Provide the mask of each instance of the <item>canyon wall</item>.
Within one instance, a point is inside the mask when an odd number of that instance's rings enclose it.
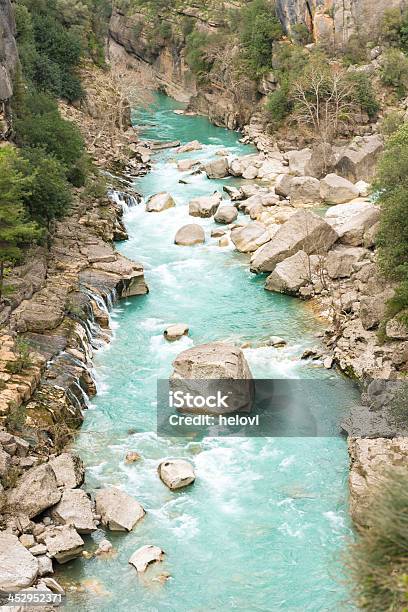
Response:
[[[0,102],[8,100],[12,95],[12,82],[15,70],[18,63],[18,55],[15,37],[15,24],[12,6],[10,0],[0,0]]]

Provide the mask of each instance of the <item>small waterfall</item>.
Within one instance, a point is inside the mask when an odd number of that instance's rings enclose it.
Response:
[[[108,190],[108,197],[116,204],[122,208],[124,214],[128,213],[131,208],[137,206],[140,202],[140,197],[129,193],[113,189]]]

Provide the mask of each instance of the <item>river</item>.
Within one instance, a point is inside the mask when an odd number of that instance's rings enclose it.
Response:
[[[347,513],[348,460],[346,442],[341,436],[308,438],[207,438],[197,441],[158,438],[155,432],[156,379],[169,377],[173,358],[187,347],[214,340],[259,344],[273,334],[288,340],[286,348],[252,347],[244,351],[255,377],[338,379],[340,375],[299,359],[305,347],[317,345],[316,335],[324,326],[301,301],[264,291],[262,277],[249,273],[248,258],[229,247],[222,248],[208,235],[215,226],[213,219],[199,219],[207,234],[207,244],[193,248],[174,246],[174,236],[179,226],[192,221],[186,204],[193,196],[211,193],[226,181],[210,181],[202,175],[187,177],[176,169],[173,150],[157,154],[152,172],[136,181],[136,188],[145,196],[169,190],[178,206],[162,213],[146,213],[142,204],[127,211],[125,218],[130,240],[117,246],[124,255],[143,263],[150,294],[117,303],[112,313],[113,341],[96,354],[95,366],[99,395],[92,401],[76,445],[87,466],[87,489],[113,485],[123,488],[143,505],[148,513],[130,534],[107,534],[117,551],[111,559],[75,560],[56,573],[66,584],[84,582],[84,591],[69,595],[68,610],[204,612],[208,610],[275,611],[317,611],[346,609],[347,592],[341,577],[340,553],[351,534]],[[135,120],[145,126],[141,137],[186,142],[196,138],[206,146],[200,151],[176,157],[211,158],[220,148],[235,156],[254,151],[241,144],[237,133],[214,127],[205,118],[176,115],[173,111],[181,105],[160,95],[149,108],[139,112]],[[164,457],[185,457],[194,463],[197,475],[196,484],[178,493],[170,492],[157,477],[157,463]],[[158,544],[167,554],[159,570],[172,576],[164,582],[139,577],[127,561],[133,552],[144,544]],[[163,330],[169,323],[189,323],[190,336],[171,344],[163,340]],[[343,407],[354,400],[353,386],[346,384],[340,401]],[[124,462],[126,451],[136,450],[143,458],[130,466]],[[99,532],[86,540],[91,551],[103,535]],[[184,177],[189,184],[178,183]]]

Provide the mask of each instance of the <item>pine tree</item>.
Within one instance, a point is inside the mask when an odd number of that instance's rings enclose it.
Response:
[[[26,212],[23,203],[23,197],[29,193],[30,179],[17,169],[18,153],[10,146],[0,148],[0,300],[3,293],[4,272],[6,263],[11,262],[18,262],[22,256],[21,247],[40,237],[41,232],[36,223],[28,221]]]

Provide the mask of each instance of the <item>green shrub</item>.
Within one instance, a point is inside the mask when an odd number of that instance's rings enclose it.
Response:
[[[15,346],[17,356],[16,360],[8,362],[6,366],[6,371],[12,374],[20,374],[33,365],[32,360],[30,356],[31,348],[29,344],[25,341],[21,339],[17,339]]]
[[[380,124],[380,131],[384,136],[388,137],[395,133],[404,122],[404,118],[402,113],[397,111],[390,111],[385,115]]]
[[[266,110],[268,114],[268,117],[277,128],[282,122],[291,112],[293,108],[293,105],[290,99],[289,88],[287,84],[278,89],[270,94],[269,94],[266,106]]]
[[[17,142],[21,146],[43,148],[47,153],[55,156],[66,168],[68,172],[73,168],[81,157],[84,149],[83,139],[77,127],[72,123],[61,118],[56,104],[49,98],[43,94],[33,93],[27,97],[22,111],[16,119],[14,124]]]
[[[357,72],[350,75],[349,78],[353,88],[353,97],[355,101],[360,107],[363,112],[367,113],[370,119],[375,118],[380,110],[380,106],[374,91],[371,80],[366,73]]]
[[[272,47],[273,43],[281,38],[283,34],[282,28],[276,13],[275,3],[269,0],[252,0],[248,5],[241,10],[240,19],[240,37],[241,43],[244,49],[244,57],[249,67],[253,72],[255,76],[259,76],[272,68]]]
[[[392,48],[389,49],[383,54],[381,70],[381,80],[386,85],[394,88],[399,98],[402,98],[406,93],[408,85],[408,58],[399,50]]]
[[[367,508],[365,517],[369,526],[358,535],[356,542],[349,546],[346,562],[356,605],[360,609],[379,612],[402,612],[407,609],[408,595],[408,471],[402,467],[394,467],[387,470],[372,494],[371,501]]]
[[[342,52],[345,65],[356,65],[365,63],[367,60],[367,52],[366,47],[362,40],[360,35],[352,35],[344,47]]]
[[[404,52],[408,52],[408,10],[401,11],[401,9],[388,9],[384,14],[381,26],[380,37],[382,41],[387,43],[404,51]]]
[[[206,53],[210,40],[211,36],[206,33],[193,30],[186,38],[186,61],[193,73],[202,79],[211,70],[211,63],[206,58]]]

